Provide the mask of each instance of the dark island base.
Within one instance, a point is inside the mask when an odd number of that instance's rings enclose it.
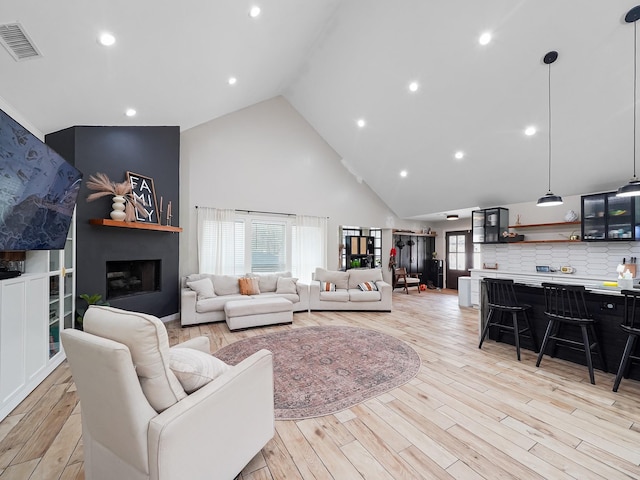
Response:
[[[586,293],[586,299],[589,310],[592,316],[597,319],[596,328],[600,338],[608,372],[615,374],[619,366],[627,339],[627,335],[619,328],[623,320],[624,306],[624,296]],[[544,314],[544,293],[541,287],[524,285],[515,283],[514,287],[519,302],[531,305],[532,309],[528,312],[540,347],[549,321]],[[556,350],[555,357],[585,365],[585,374],[588,381],[588,373],[586,369],[586,358],[584,352],[559,346]],[[580,328],[565,328],[563,335],[578,341],[582,341]],[[629,379],[640,380],[640,364],[636,363],[630,366]],[[527,336],[521,335],[520,340],[521,348],[533,350],[533,344]],[[514,344],[514,335],[509,332],[503,332],[500,336],[500,342]],[[498,328],[492,328],[487,336],[493,340],[498,340]],[[602,370],[598,356],[593,354],[593,364],[595,369]],[[539,367],[544,368],[545,360],[549,358],[551,350],[549,345]],[[484,324],[488,310],[483,305],[482,310]],[[638,344],[636,351],[640,349]]]

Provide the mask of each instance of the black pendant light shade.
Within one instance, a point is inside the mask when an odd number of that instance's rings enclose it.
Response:
[[[637,47],[637,20],[640,19],[640,6],[636,6],[629,11],[625,17],[625,21],[628,23],[634,23],[634,69],[633,82],[634,86],[633,97],[633,172],[633,178],[626,184],[620,187],[617,191],[617,196],[624,197],[640,195],[640,181],[636,176],[636,107],[637,87],[636,83],[637,71],[637,57],[636,53]]]
[[[554,206],[563,204],[563,200],[561,196],[556,195],[549,191],[549,192],[542,197],[539,198],[537,202],[537,206]]]
[[[559,54],[555,51],[549,51],[544,57],[543,61],[549,67],[548,76],[548,127],[549,131],[548,136],[548,191],[544,196],[539,198],[537,202],[537,206],[545,207],[548,206],[554,206],[563,204],[563,200],[561,196],[556,195],[551,192],[551,64],[557,60]]]

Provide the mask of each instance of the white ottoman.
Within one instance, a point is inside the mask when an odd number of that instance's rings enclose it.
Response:
[[[224,309],[227,323],[230,330],[234,330],[267,325],[286,323],[292,323],[293,317],[293,303],[284,298],[278,297],[269,297],[264,299],[258,298],[250,300],[235,300],[226,302]]]

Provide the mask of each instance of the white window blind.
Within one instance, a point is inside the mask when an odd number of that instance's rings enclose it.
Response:
[[[269,272],[282,271],[286,270],[287,249],[286,248],[286,235],[287,231],[286,224],[266,221],[260,221],[254,220],[252,223],[251,246],[251,272]]]

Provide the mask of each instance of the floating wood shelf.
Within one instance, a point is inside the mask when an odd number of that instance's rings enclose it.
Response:
[[[547,223],[533,224],[509,225],[508,229],[509,228],[513,228],[515,229],[519,228],[552,227],[559,227],[575,225],[580,225],[582,221],[574,221],[570,222],[563,222]]]
[[[131,222],[117,221],[109,219],[90,219],[89,223],[93,225],[135,229],[148,230],[179,233],[177,232],[182,232],[182,227],[169,226],[149,223],[139,222]]]
[[[550,239],[552,240],[525,240],[518,242],[513,242],[510,244],[542,243],[579,243],[582,241],[580,240],[572,240],[566,239],[554,240]]]

